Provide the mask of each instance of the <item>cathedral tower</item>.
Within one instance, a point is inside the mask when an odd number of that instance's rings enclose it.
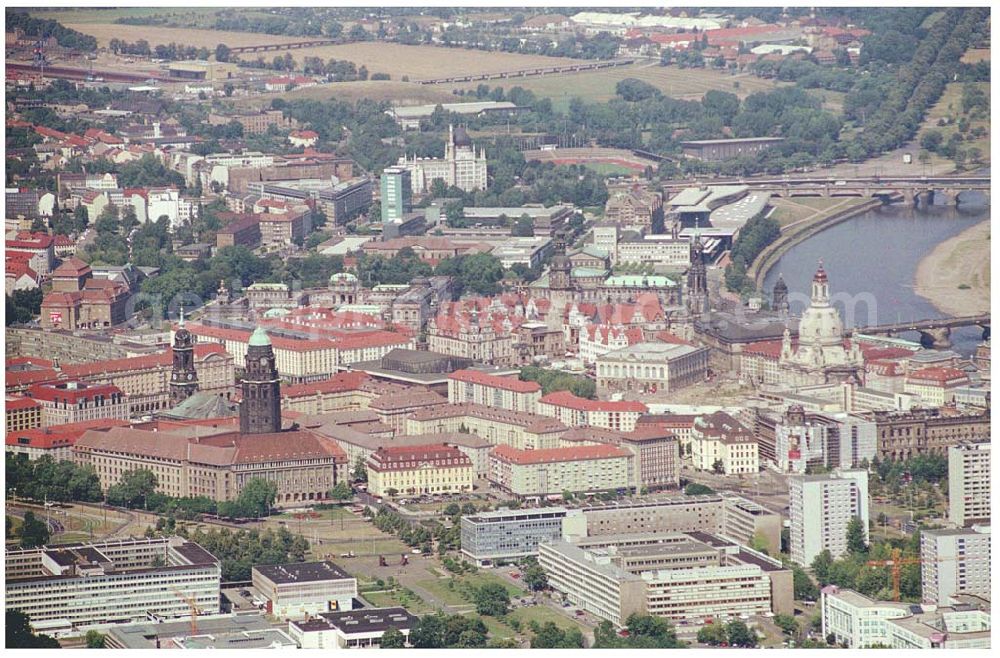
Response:
[[[700,315],[708,310],[708,299],[707,274],[704,259],[704,247],[700,237],[700,232],[696,230],[690,249],[690,264],[687,276],[687,291],[688,310],[695,315]]]
[[[264,330],[258,326],[249,339],[245,365],[245,372],[242,382],[242,399],[240,405],[240,432],[246,434],[276,433],[281,430],[280,384],[273,349],[270,339]]]
[[[788,287],[780,273],[778,279],[773,288],[772,299],[772,310],[778,313],[788,313],[789,309],[788,294]]]
[[[194,362],[194,337],[184,326],[183,308],[181,311],[178,329],[175,333],[172,348],[172,370],[169,388],[171,406],[176,406],[194,394],[198,389],[198,380]]]

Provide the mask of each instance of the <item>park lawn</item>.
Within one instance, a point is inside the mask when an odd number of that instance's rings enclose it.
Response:
[[[546,605],[535,605],[537,606],[520,607],[510,612],[508,616],[517,619],[522,624],[522,628],[531,633],[527,628],[528,624],[532,621],[536,621],[539,625],[543,625],[548,622],[553,622],[559,627],[565,629],[570,629],[577,628],[582,632],[586,633],[589,629],[567,616],[560,613]]]
[[[390,563],[398,561],[397,555],[408,553],[411,549],[397,539],[377,539],[365,538],[337,540],[322,539],[322,544],[314,543],[311,536],[307,533],[302,533],[311,543],[311,552],[318,557],[330,554],[337,558],[342,554],[354,551],[357,556],[385,555]]]
[[[918,131],[917,144],[924,134],[930,130],[937,130],[942,134],[944,143],[948,141],[949,137],[958,130],[958,120],[962,117],[961,108],[962,89],[965,83],[953,82],[946,85],[944,92],[938,101],[928,112],[926,118]],[[979,148],[982,156],[980,161],[984,164],[989,164],[991,148],[990,139],[990,116],[970,121],[970,131],[977,127],[984,127],[987,131],[986,135],[976,140],[970,142],[966,141],[962,142],[962,148],[967,149],[974,147]],[[987,82],[974,83],[990,98],[991,85]],[[937,126],[938,121],[943,118],[951,120],[949,124],[944,126]],[[943,161],[937,154],[931,154],[932,162]]]
[[[498,577],[488,573],[480,571],[475,573],[458,576],[453,579],[444,579],[438,578],[419,581],[415,584],[427,590],[448,604],[458,606],[472,604],[463,597],[459,588],[459,583],[464,583],[472,585],[477,588],[489,583],[498,583],[504,586],[512,598],[520,598],[526,595],[526,591],[509,583]],[[454,590],[448,587],[448,583],[455,583]]]
[[[408,596],[400,590],[396,590],[391,592],[363,593],[362,597],[374,606],[382,608],[399,606],[403,607],[412,614],[419,615],[433,613],[434,611],[429,604],[422,599],[418,599]]]

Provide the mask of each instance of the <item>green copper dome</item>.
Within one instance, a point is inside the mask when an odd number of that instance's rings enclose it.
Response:
[[[270,346],[271,342],[266,332],[261,327],[257,327],[252,334],[249,340],[248,346]]]

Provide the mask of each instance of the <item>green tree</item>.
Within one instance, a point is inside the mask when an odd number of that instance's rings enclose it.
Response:
[[[380,647],[386,649],[393,649],[404,648],[406,645],[406,639],[403,633],[396,628],[390,628],[383,633],[380,642]]]
[[[9,608],[5,613],[5,648],[45,648],[56,649],[60,648],[59,642],[50,636],[42,634],[36,635],[31,629],[28,616],[19,610]]]
[[[527,560],[522,571],[522,579],[531,591],[540,591],[545,589],[548,585],[547,575],[545,571],[537,562],[533,557]]]
[[[553,622],[549,621],[540,626],[531,638],[531,648],[582,648],[584,643],[584,639],[579,629],[575,628],[567,630],[562,629]]]
[[[86,633],[85,637],[86,647],[89,649],[101,649],[105,647],[105,635],[95,630],[91,630]]]
[[[353,498],[354,493],[349,485],[344,481],[339,481],[329,492],[329,496],[334,500],[342,502]]]
[[[107,499],[110,504],[130,508],[147,507],[149,498],[156,491],[158,484],[157,476],[151,471],[147,469],[136,469],[127,472],[122,475],[118,483],[109,487],[107,493]]]
[[[696,495],[706,495],[713,494],[714,490],[707,486],[699,483],[691,482],[684,489],[684,494],[693,496]]]
[[[269,514],[277,495],[277,484],[261,478],[251,478],[244,486],[238,497],[236,502],[244,517],[261,517]]]
[[[830,582],[828,579],[830,575],[834,561],[829,550],[825,549],[817,554],[810,566],[813,573],[822,585],[824,585]]]
[[[855,516],[849,522],[846,531],[847,550],[851,553],[860,555],[867,553],[868,549],[865,539],[865,532],[864,521]]]
[[[819,591],[816,585],[803,568],[797,565],[792,565],[794,598],[797,600],[808,601],[816,601],[819,595]]]
[[[734,620],[727,623],[725,629],[729,645],[734,647],[751,648],[757,646],[758,638],[755,632],[746,625],[743,621],[738,620]]]
[[[697,641],[702,644],[707,644],[711,646],[717,646],[729,641],[725,626],[719,622],[713,622],[702,627],[697,634]]]
[[[24,515],[22,524],[20,530],[20,548],[33,548],[46,545],[49,542],[50,534],[48,526],[44,521],[37,519],[33,512],[27,511]]]
[[[510,595],[506,587],[499,583],[488,583],[476,589],[475,596],[475,600],[476,610],[478,614],[496,617],[502,617],[507,613],[510,602]]]
[[[512,228],[511,235],[517,237],[534,237],[534,226],[533,221],[526,213],[517,219]]]
[[[794,616],[786,614],[777,614],[773,619],[774,624],[783,631],[784,635],[792,636],[796,634],[799,628]]]

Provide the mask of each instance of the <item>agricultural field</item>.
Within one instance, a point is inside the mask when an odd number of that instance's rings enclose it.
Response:
[[[646,63],[610,69],[492,81],[486,81],[492,86],[514,87],[519,86],[533,92],[538,96],[551,98],[556,110],[565,111],[571,98],[576,97],[592,102],[605,102],[615,97],[616,83],[627,78],[635,78],[655,86],[668,96],[698,101],[707,91],[714,89],[734,93],[741,97],[757,91],[764,91],[774,88],[779,83],[745,74],[733,74],[707,69],[680,69],[675,66],[662,67],[654,63]],[[475,89],[480,82],[440,85],[449,89],[456,88]]]
[[[111,23],[72,23],[66,22],[65,26],[96,38],[100,47],[106,47],[111,39],[118,38],[132,42],[142,39],[147,40],[151,47],[162,44],[175,43],[199,48],[203,46],[213,51],[219,43],[224,43],[230,47],[286,43],[302,41],[303,37],[292,37],[242,32],[233,32],[201,29],[172,28],[160,26],[134,26]],[[297,60],[301,61],[300,51],[293,51]],[[263,54],[273,58],[274,52]],[[277,51],[282,54],[287,51]]]
[[[413,46],[380,42],[357,43],[314,47],[290,51],[297,62],[301,63],[305,57],[320,57],[325,61],[331,58],[351,61],[360,66],[365,65],[370,73],[382,72],[390,74],[395,81],[407,76],[413,81],[444,76],[503,72],[535,67],[569,65],[582,61],[565,58],[450,48],[426,45]],[[273,57],[273,53],[265,53],[265,57]],[[448,87],[443,91],[450,92],[452,88]]]
[[[88,8],[72,9],[60,9],[48,11],[30,11],[31,16],[44,19],[55,20],[65,24],[96,23],[112,23],[120,18],[143,18],[151,16],[166,17],[172,22],[182,25],[198,26],[210,24],[212,17],[219,11],[219,7],[190,7],[181,8],[159,7],[138,7],[107,9]]]
[[[986,48],[973,48],[966,51],[960,61],[964,63],[973,64],[982,61],[988,61],[991,59],[990,54],[990,49]]]

